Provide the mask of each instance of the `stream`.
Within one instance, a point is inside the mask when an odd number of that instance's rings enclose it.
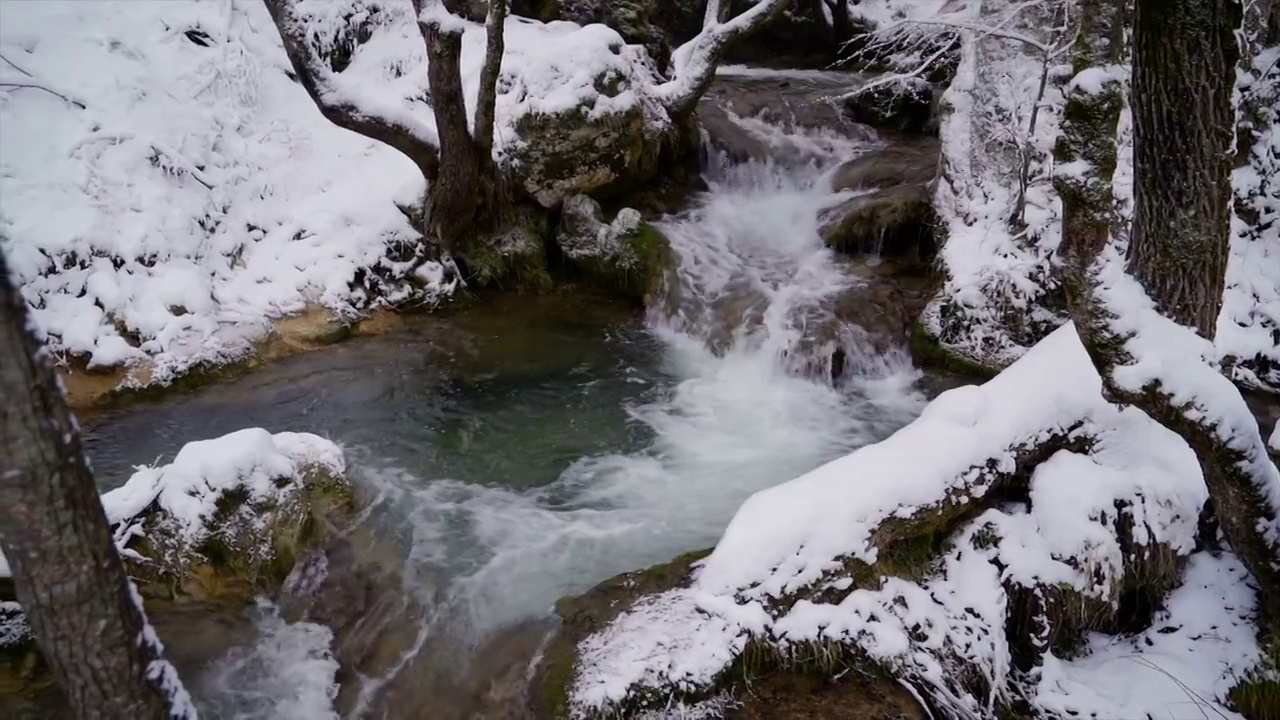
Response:
[[[795,144],[805,162],[731,161],[712,155],[707,190],[692,209],[660,221],[679,258],[679,289],[646,317],[589,296],[500,297],[464,312],[416,318],[403,330],[286,359],[201,392],[99,417],[88,434],[92,464],[109,487],[123,483],[133,465],[168,460],[183,443],[253,426],[318,433],[342,444],[361,497],[372,508],[363,523],[388,546],[398,588],[414,609],[396,621],[394,657],[356,679],[358,687],[335,702],[331,631],[317,624],[288,622],[265,600],[253,613],[254,632],[212,661],[202,663],[190,683],[206,718],[447,717],[422,707],[462,707],[448,694],[499,631],[531,622],[543,629],[558,597],[584,591],[607,577],[712,545],[744,498],[889,434],[918,415],[925,401],[905,353],[879,355],[846,333],[833,340],[852,361],[853,374],[834,388],[824,368],[833,348],[807,341],[814,328],[831,321],[831,301],[862,282],[818,238],[817,213],[839,198],[828,189],[827,170],[871,142],[753,120],[738,123],[768,145]]]

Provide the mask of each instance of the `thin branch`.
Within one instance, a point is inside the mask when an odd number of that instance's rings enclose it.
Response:
[[[416,117],[407,109],[366,96],[341,79],[314,50],[309,41],[308,26],[298,15],[295,0],[263,0],[280,35],[292,66],[300,82],[323,115],[334,124],[391,146],[413,160],[428,180],[434,179],[438,170],[438,139],[434,128]]]
[[[81,109],[87,109],[84,104],[50,88],[38,83],[30,82],[21,82],[5,80],[0,80],[0,87],[23,88],[41,90],[57,97],[68,103],[76,106]]]
[[[481,159],[492,158],[496,109],[496,90],[504,52],[504,27],[507,14],[507,0],[490,0],[486,26],[486,53],[479,83],[479,91],[473,126],[473,135],[476,141],[478,153]]]
[[[26,77],[32,78],[35,76],[11,60],[2,53],[0,53],[0,60],[2,60]]]

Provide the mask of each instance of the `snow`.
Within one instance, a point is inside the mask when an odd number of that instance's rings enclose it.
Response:
[[[456,287],[437,264],[392,263],[387,253],[420,238],[399,208],[420,205],[426,185],[415,165],[395,150],[329,124],[295,80],[278,35],[261,1],[136,1],[121,5],[51,0],[0,5],[0,78],[51,89],[72,101],[33,87],[0,87],[0,240],[48,346],[60,356],[82,356],[90,367],[144,366],[136,382],[166,383],[196,365],[229,362],[250,353],[275,320],[316,303],[343,317],[415,296],[435,303]],[[649,123],[668,121],[653,92],[658,78],[642,48],[625,46],[617,33],[600,25],[544,24],[513,18],[507,22],[506,51],[499,87],[495,151],[502,159],[522,143],[516,128],[523,117],[588,106],[593,117],[642,109]],[[329,50],[351,40],[348,20],[369,22],[372,33],[326,90],[391,115],[424,139],[435,140],[434,120],[425,102],[424,44],[407,2],[304,0],[296,8],[316,47]],[[483,25],[466,23],[462,59],[464,92],[474,108],[485,44]],[[620,92],[610,98],[594,85],[602,77],[615,81]],[[383,285],[366,285],[373,276],[390,278]],[[410,273],[426,287],[410,286]]]
[[[1217,556],[1201,552],[1190,559],[1183,585],[1171,593],[1149,630],[1128,639],[1095,634],[1089,641],[1089,652],[1075,661],[1046,657],[1036,692],[1038,706],[1051,713],[1115,720],[1149,716],[1175,720],[1214,717],[1233,720],[1240,717],[1220,701],[1232,687],[1260,658],[1253,617],[1256,596],[1244,567],[1229,552]]]
[[[1110,321],[1111,330],[1125,339],[1124,349],[1133,362],[1114,368],[1111,378],[1126,392],[1137,393],[1155,383],[1190,420],[1213,427],[1219,441],[1242,456],[1243,469],[1252,479],[1262,500],[1269,505],[1269,519],[1259,529],[1272,547],[1280,547],[1280,470],[1270,459],[1256,421],[1243,397],[1231,381],[1211,364],[1216,353],[1212,343],[1161,314],[1138,282],[1124,270],[1125,261],[1114,246],[1105,249],[1096,266],[1097,297],[1116,317]]]
[[[696,568],[691,586],[648,597],[583,642],[570,696],[575,707],[586,713],[612,711],[627,702],[662,702],[665,694],[691,693],[711,687],[752,638],[769,643],[781,656],[804,652],[802,644],[818,641],[854,646],[924,691],[953,718],[986,717],[998,702],[1026,689],[1011,672],[1012,654],[1004,632],[1012,588],[1062,592],[1064,588],[1104,606],[1116,607],[1121,580],[1143,553],[1121,547],[1122,528],[1132,528],[1133,547],[1161,548],[1183,558],[1194,551],[1198,516],[1208,495],[1193,451],[1176,435],[1133,408],[1119,409],[1101,397],[1101,383],[1071,324],[1058,329],[994,379],[981,386],[954,389],[938,397],[916,421],[884,441],[860,449],[785,484],[759,492],[744,502],[711,555]],[[959,531],[927,579],[883,578],[879,589],[857,589],[833,600],[812,591],[851,588],[848,560],[877,561],[877,535],[885,521],[910,518],[957,499],[979,498],[991,488],[984,470],[1013,471],[1017,449],[1061,435],[1089,440],[1084,451],[1061,450],[1033,470],[1029,485],[1030,503],[992,506]],[[1239,595],[1240,574],[1223,572],[1204,591]],[[975,670],[987,678],[991,692],[978,698],[959,680]],[[1182,679],[1212,695],[1222,673]],[[1155,714],[1167,695],[1125,700]],[[1076,671],[1051,656],[1045,660],[1045,677]],[[1248,615],[1253,605],[1236,601],[1230,607]],[[1251,656],[1245,653],[1231,667],[1246,667]],[[1046,701],[1066,702],[1056,690]],[[1170,612],[1181,612],[1175,596]]]
[[[1277,108],[1280,96],[1280,47],[1272,47],[1257,53],[1247,71],[1239,74],[1238,89],[1245,102],[1257,108],[1260,116],[1255,120],[1253,145],[1249,148],[1248,163],[1234,170],[1232,180],[1237,212],[1232,225],[1233,234],[1223,306],[1216,328],[1215,347],[1218,359],[1267,360],[1275,367],[1280,368],[1280,129]],[[1244,368],[1235,368],[1235,378],[1243,383],[1280,388],[1280,369],[1262,377]]]

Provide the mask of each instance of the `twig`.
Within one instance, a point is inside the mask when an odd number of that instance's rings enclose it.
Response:
[[[41,90],[57,97],[68,103],[76,106],[81,109],[87,109],[84,104],[65,95],[41,84],[30,82],[0,81],[0,87],[24,88]]]

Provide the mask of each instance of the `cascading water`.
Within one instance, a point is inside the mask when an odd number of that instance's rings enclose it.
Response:
[[[457,687],[477,647],[501,629],[550,615],[555,601],[614,575],[712,545],[744,498],[882,437],[909,421],[924,406],[905,356],[872,352],[858,328],[841,327],[831,310],[834,301],[863,282],[824,246],[818,234],[818,213],[841,198],[829,190],[824,165],[849,157],[866,141],[738,118],[735,122],[792,161],[731,163],[713,152],[708,190],[694,208],[659,222],[680,261],[668,298],[650,310],[645,338],[611,337],[628,355],[605,366],[609,377],[576,376],[581,365],[540,384],[497,387],[489,374],[468,387],[469,406],[458,416],[443,391],[424,391],[437,408],[428,414],[389,391],[350,400],[363,410],[389,405],[396,424],[431,428],[429,450],[418,435],[376,445],[356,420],[341,418],[323,429],[345,445],[356,481],[375,500],[365,525],[395,548],[397,595],[408,598],[401,620],[388,619],[383,632],[395,635],[393,649],[361,648],[361,656],[387,655],[375,670],[344,679],[343,712],[359,718],[422,714],[419,702],[435,703],[431,717],[445,717],[461,703],[426,695]],[[236,651],[205,671],[196,694],[228,700],[205,703],[211,717],[261,718],[261,708],[282,719],[319,717],[316,706],[330,707],[334,665],[313,650],[325,630],[309,623],[285,624],[269,606],[259,613],[259,645]],[[584,448],[550,483],[518,458],[554,433],[612,438]],[[837,387],[830,382],[832,357],[855,370]],[[533,415],[514,423],[496,414],[516,403]],[[448,458],[434,425],[456,425]],[[338,376],[324,390],[359,393]],[[656,354],[661,368],[645,370],[637,358]],[[286,392],[304,396],[318,388],[293,382]],[[486,442],[485,423],[506,428]],[[622,402],[626,418],[611,418]],[[241,425],[252,412],[234,414]],[[319,399],[302,406],[309,414]]]
[[[912,374],[904,357],[882,358],[858,343],[857,329],[829,342],[805,345],[816,323],[833,323],[831,301],[860,282],[823,244],[818,234],[818,213],[837,201],[820,167],[753,162],[731,166],[720,158],[722,170],[709,178],[710,188],[698,207],[659,223],[679,258],[678,287],[649,313],[649,330],[662,341],[668,371],[680,380],[657,398],[630,406],[630,416],[648,430],[653,440],[639,452],[581,457],[550,485],[524,492],[445,479],[428,482],[393,468],[366,468],[366,472],[405,508],[404,526],[411,535],[408,585],[433,618],[405,658],[445,638],[468,647],[501,627],[547,614],[558,597],[580,591],[609,576],[711,545],[740,503],[753,492],[797,476],[823,462],[884,436],[916,414],[923,400],[910,390]],[[826,380],[833,343],[842,344],[844,353],[859,355],[857,367],[873,371],[836,390]],[[361,700],[369,703],[389,677],[367,686]],[[798,132],[781,139],[821,147]]]

